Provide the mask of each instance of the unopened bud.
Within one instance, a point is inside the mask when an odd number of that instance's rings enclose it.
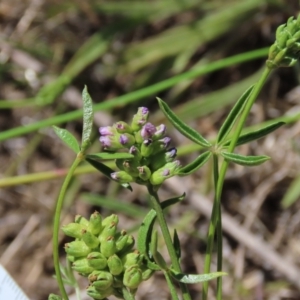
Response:
[[[152,154],[154,149],[153,142],[151,139],[146,139],[148,140],[144,140],[141,146],[141,155],[144,157],[148,157]]]
[[[75,238],[81,238],[82,236],[82,230],[86,230],[87,228],[87,227],[81,224],[77,223],[70,223],[66,225],[65,224],[62,228],[62,232],[63,231],[65,235]]]
[[[122,273],[123,271],[123,264],[120,258],[115,254],[108,258],[107,263],[109,270],[112,275],[116,276]]]
[[[116,251],[118,252],[122,250],[126,244],[128,239],[128,236],[125,230],[123,230],[116,240]]]
[[[108,216],[102,220],[102,227],[104,227],[110,225],[112,222],[116,224],[117,226],[119,222],[119,220],[118,215],[114,214],[112,214]]]
[[[115,127],[118,133],[127,133],[131,134],[132,133],[132,129],[131,129],[130,125],[123,121],[118,121],[120,122],[115,123],[114,127]]]
[[[102,228],[102,218],[99,212],[97,211],[95,211],[90,217],[89,225],[88,229],[92,234],[97,235],[101,232]]]
[[[133,265],[139,264],[141,261],[143,257],[138,250],[134,250],[136,251],[129,253],[122,257],[122,260],[124,268],[127,268]]]
[[[121,255],[126,253],[132,249],[135,243],[134,237],[132,235],[128,235],[128,238],[126,239],[126,243],[121,250],[117,251],[119,252],[117,253]]]
[[[141,129],[144,124],[146,124],[147,120],[148,120],[149,112],[148,108],[144,107],[139,107],[138,110],[137,114],[134,115],[132,120],[131,127],[133,131],[137,131]]]
[[[106,240],[109,236],[114,236],[117,230],[117,224],[115,222],[111,222],[111,223],[105,226],[101,233],[99,237],[99,239],[101,243]]]
[[[96,287],[99,290],[106,290],[112,285],[113,281],[113,275],[106,271],[100,271],[98,274],[96,281],[93,281],[92,286]]]
[[[165,180],[175,175],[176,175],[180,168],[180,163],[177,159],[176,161],[168,163],[163,167],[154,172],[153,173],[150,179],[150,182],[154,185],[158,185],[162,184]]]
[[[110,174],[111,178],[116,181],[120,183],[123,183],[134,182],[134,178],[125,171],[118,171],[120,172],[115,172]]]
[[[96,288],[95,287],[95,286],[90,285],[86,290],[88,295],[94,299],[107,299],[105,298],[113,294],[113,288],[111,287],[106,290],[101,291]]]
[[[90,226],[89,225],[89,221],[87,219],[80,215],[76,215],[75,218],[75,223],[81,224],[82,225],[86,227]]]
[[[140,269],[137,265],[135,265],[128,268],[126,269],[124,273],[123,280],[123,284],[127,287],[131,289],[136,289],[142,281],[142,273]]]
[[[89,265],[87,258],[83,258],[83,259],[76,260],[72,265],[72,269],[86,276],[87,276],[92,272],[94,271],[94,268]]]
[[[139,173],[138,175],[139,177],[140,178],[145,181],[149,180],[149,179],[151,176],[151,169],[150,171],[149,167],[145,166],[142,166],[137,168]]]
[[[100,244],[100,252],[107,258],[115,254],[116,252],[116,244],[113,236],[110,236]]]
[[[75,241],[65,244],[65,250],[67,254],[76,257],[80,257],[87,256],[91,251],[91,249],[82,241]]]
[[[91,252],[87,257],[88,262],[89,266],[93,267],[96,270],[102,270],[106,268],[107,264],[107,260],[106,258],[102,253],[98,252]]]
[[[166,132],[166,126],[163,124],[162,124],[158,126],[157,125],[156,130],[153,136],[152,137],[153,140],[157,140],[163,138]]]
[[[83,231],[82,239],[88,247],[92,249],[92,248],[96,248],[99,244],[99,242],[98,238],[91,233],[91,232],[84,230]]]

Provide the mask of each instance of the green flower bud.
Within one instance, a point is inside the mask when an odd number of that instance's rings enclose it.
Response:
[[[113,281],[113,275],[106,271],[100,271],[97,276],[97,278],[94,282],[93,280],[92,286],[93,286],[98,290],[107,290],[112,285]]]
[[[102,228],[102,218],[99,212],[97,211],[95,211],[90,217],[89,225],[88,229],[93,235],[97,235],[101,232]]]
[[[116,276],[122,273],[123,271],[123,265],[121,259],[115,254],[108,258],[107,263],[109,270],[112,275]]]
[[[114,126],[116,129],[118,133],[127,133],[131,134],[133,133],[132,129],[129,124],[126,124],[128,123],[122,121],[118,121],[118,122],[114,124]]]
[[[113,236],[109,236],[108,238],[101,243],[100,248],[101,253],[107,258],[115,254],[116,252],[116,244]]]
[[[86,230],[87,228],[87,227],[81,224],[77,223],[70,223],[66,225],[65,224],[62,228],[62,232],[63,231],[65,235],[75,238],[81,238],[82,236],[82,230]]]
[[[91,251],[91,249],[82,241],[75,241],[65,244],[65,250],[67,254],[76,257],[83,257],[88,255]]]
[[[149,110],[145,107],[139,107],[138,110],[137,114],[134,115],[132,120],[131,127],[133,131],[137,131],[141,129],[143,125],[147,122],[149,114]]]
[[[125,230],[122,230],[120,234],[118,236],[116,240],[116,251],[118,252],[122,250],[126,244],[128,239],[128,236]]]
[[[114,236],[116,234],[117,230],[117,224],[113,222],[109,223],[111,224],[106,225],[99,236],[99,239],[101,243],[106,240],[109,236]]]
[[[105,256],[102,253],[98,252],[92,252],[87,256],[88,264],[96,270],[102,270],[106,268],[107,264],[107,260]]]
[[[145,181],[149,180],[149,179],[151,176],[151,169],[150,171],[149,167],[145,166],[141,166],[137,168],[139,173],[138,175],[140,179],[144,180]]]
[[[136,162],[133,160],[125,160],[123,163],[123,165],[124,171],[128,174],[133,177],[137,177],[139,173],[137,169],[138,165],[138,162]]]
[[[106,226],[112,223],[113,221],[117,226],[119,222],[119,219],[117,215],[115,214],[111,214],[111,215],[103,219],[102,223],[102,227]]]
[[[99,300],[105,299],[107,297],[113,294],[113,288],[108,288],[107,290],[101,291],[100,291],[93,286],[89,286],[86,291],[87,291],[87,294],[94,299]]]
[[[154,158],[151,162],[151,169],[153,170],[157,170],[165,165],[166,163],[174,161],[174,160],[176,157],[177,153],[177,149],[175,147],[165,151],[161,152],[155,155],[155,160]]]
[[[135,265],[128,268],[126,269],[124,273],[123,280],[123,284],[127,287],[131,289],[136,289],[142,281],[142,273],[140,269],[137,265]]]
[[[135,243],[134,237],[131,235],[130,234],[126,240],[126,243],[121,250],[118,251],[118,254],[123,255],[121,254],[125,254],[132,249]]]
[[[134,250],[136,251],[129,253],[122,257],[122,260],[124,268],[127,268],[140,263],[143,257],[138,250]]]
[[[153,173],[150,179],[150,182],[154,185],[158,185],[162,184],[165,180],[175,175],[179,170],[181,166],[179,161],[177,159],[176,161],[168,163],[163,167],[159,169],[154,172]]]
[[[87,276],[88,275],[95,270],[95,269],[88,264],[88,260],[85,258],[82,259],[76,260],[72,265],[72,269],[82,274]]]
[[[91,232],[84,230],[83,232],[82,239],[88,247],[92,249],[92,248],[96,248],[99,244],[100,243],[97,237],[92,234]]]
[[[142,271],[142,280],[145,281],[147,280],[153,275],[154,271],[150,269],[146,269]]]
[[[98,275],[103,271],[98,270],[94,270],[96,271],[91,272],[88,277],[89,282],[91,282],[91,283],[97,280]]]
[[[153,153],[154,149],[154,145],[151,139],[147,139],[146,141],[145,139],[141,145],[141,155],[144,157],[148,157]]]
[[[124,183],[133,182],[135,181],[134,178],[125,171],[118,171],[120,172],[115,172],[110,174],[111,178],[116,181],[120,183]]]
[[[87,219],[80,215],[76,215],[75,218],[75,223],[78,223],[84,225],[86,227],[90,226],[89,225],[89,221]]]

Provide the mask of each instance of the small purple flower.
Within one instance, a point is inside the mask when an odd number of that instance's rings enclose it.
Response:
[[[174,148],[169,149],[165,154],[167,160],[169,160],[175,158],[177,154],[177,150],[174,146]]]
[[[147,139],[143,141],[143,145],[146,145],[144,146],[149,147],[152,143],[153,141],[151,139]]]
[[[101,136],[103,136],[114,135],[115,133],[115,131],[113,127],[109,126],[103,126],[105,127],[100,127],[99,130]]]
[[[162,124],[156,127],[156,129],[155,134],[154,132],[153,138],[158,139],[162,138],[165,135],[166,131],[166,125]]]
[[[169,137],[164,137],[164,138],[159,140],[159,141],[164,148],[167,148],[170,144],[171,142],[171,138]]]
[[[152,124],[151,123],[147,123],[142,127],[141,131],[141,135],[143,139],[146,139],[151,138],[156,131],[156,127]]]
[[[127,144],[129,139],[128,138],[126,135],[122,134],[121,133],[119,140],[122,145],[126,145]]]
[[[165,177],[170,175],[170,170],[168,169],[164,169],[162,173],[162,176],[166,176]]]
[[[149,113],[149,109],[146,107],[141,107],[137,110],[141,111],[142,116],[143,115],[147,115]]]
[[[99,140],[100,140],[100,144],[101,143],[103,148],[106,149],[110,147],[111,147],[111,140],[109,136],[101,136]]]
[[[133,117],[131,125],[131,127],[133,131],[137,131],[140,130],[143,125],[147,122],[149,114],[149,112],[148,108],[144,107],[139,107],[137,112]]]

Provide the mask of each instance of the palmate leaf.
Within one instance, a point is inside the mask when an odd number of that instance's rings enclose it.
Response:
[[[252,91],[254,86],[252,86],[248,88],[238,100],[228,115],[226,119],[220,129],[217,138],[217,144],[221,144],[220,143],[225,140],[233,126],[234,126],[235,122],[239,116],[249,96]]]
[[[220,153],[225,158],[225,160],[241,165],[246,166],[256,166],[261,164],[270,159],[270,157],[266,156],[246,156],[233,153],[225,152],[226,151]]]
[[[93,110],[93,105],[92,100],[87,90],[87,87],[85,86],[82,93],[83,107],[83,122],[82,141],[82,145],[81,147],[83,151],[87,148],[90,142],[90,137],[92,132],[93,120],[93,115],[94,117]]]
[[[208,281],[216,278],[222,276],[227,275],[227,273],[223,272],[216,272],[205,274],[186,274],[177,272],[171,269],[170,268],[169,272],[174,279],[180,282],[188,284],[192,284],[202,282]]]
[[[160,270],[160,267],[158,265],[151,261],[148,255],[149,251],[149,246],[150,244],[153,225],[156,218],[156,214],[155,210],[151,209],[145,217],[142,223],[138,232],[137,244],[137,248],[140,252],[146,256],[148,269],[149,268],[153,270]],[[183,200],[185,196],[185,192],[183,195],[172,198],[166,200],[161,203],[162,208],[164,209]]]
[[[86,155],[87,158],[90,158],[96,160],[106,160],[123,159],[127,159],[135,157],[132,154],[128,153],[114,153],[102,152],[100,153],[95,153]]]
[[[115,172],[115,171],[104,164],[98,161],[88,157],[87,157],[84,159],[88,162],[101,173],[107,177],[112,180],[111,176],[110,175]],[[128,183],[124,183],[120,185],[124,186],[122,187],[129,189],[131,192],[132,190],[132,188],[130,184]]]
[[[275,122],[275,123],[268,125],[258,130],[247,133],[240,136],[237,142],[237,146],[256,140],[265,136],[270,133],[274,131],[285,124],[287,124],[284,122]],[[224,145],[224,146],[228,146],[229,145],[231,141],[229,139]]]
[[[192,141],[206,148],[211,146],[211,144],[195,130],[179,119],[170,108],[164,101],[158,98],[157,98],[160,108],[163,112],[167,118],[178,131],[186,137]]]
[[[77,153],[80,151],[80,147],[76,139],[68,130],[60,128],[56,126],[52,126],[57,136],[70,148],[76,153]]]
[[[186,176],[194,172],[204,165],[208,160],[211,156],[213,154],[209,151],[206,151],[197,157],[194,161],[187,165],[179,169],[178,173],[176,174],[179,176]]]

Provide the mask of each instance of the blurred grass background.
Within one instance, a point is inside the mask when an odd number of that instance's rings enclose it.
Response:
[[[157,96],[166,101],[178,115],[209,139],[214,139],[217,131],[231,106],[246,89],[258,79],[267,54],[267,47],[273,43],[276,28],[291,16],[296,16],[299,11],[299,1],[273,0],[210,1],[206,0],[115,1],[1,0],[0,5],[0,188],[0,260],[22,287],[31,299],[46,299],[49,292],[57,292],[51,254],[51,225],[54,206],[61,180],[73,159],[73,154],[58,141],[51,128],[53,124],[68,128],[80,140],[81,128],[81,91],[86,84],[95,104],[95,135],[91,151],[99,151],[97,127],[110,124],[118,120],[129,120],[139,106],[148,106],[152,113],[150,120],[159,123],[165,121],[155,100]],[[300,252],[299,177],[300,124],[299,99],[299,64],[291,69],[281,69],[274,72],[255,105],[248,126],[254,126],[282,118],[289,124],[267,138],[238,149],[242,153],[271,155],[272,160],[260,167],[249,169],[238,167],[230,169],[224,191],[224,212],[247,232],[258,239],[258,244],[251,247],[230,229],[225,230],[224,243],[225,269],[230,275],[224,279],[224,299],[300,299],[299,286],[295,277],[298,273]],[[129,231],[138,226],[147,209],[145,190],[136,186],[132,194],[97,174],[88,166],[82,166],[77,171],[84,176],[75,177],[66,199],[64,223],[70,221],[75,214],[87,215],[98,208],[104,216],[113,211],[122,214],[120,225]],[[178,229],[182,243],[184,271],[191,273],[202,273],[207,225],[207,214],[194,206],[188,195],[194,193],[212,200],[211,167],[207,167],[181,182],[182,192],[186,191],[188,196],[185,202],[169,211],[168,216],[171,226]],[[137,299],[168,299],[168,293],[162,278],[160,274],[141,286]],[[189,162],[199,150],[169,126],[169,133],[178,147],[183,164]],[[283,272],[277,264],[266,261],[254,249],[262,247],[261,240],[265,241],[272,251],[297,269]],[[171,180],[161,191],[162,199],[174,195],[176,182]],[[192,286],[193,299],[200,299],[201,286]],[[84,289],[85,279],[78,279]],[[214,283],[211,288],[213,300]]]

